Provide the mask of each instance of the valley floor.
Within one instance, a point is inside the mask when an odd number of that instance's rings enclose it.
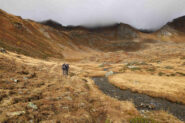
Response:
[[[137,117],[143,120],[147,120],[164,123],[182,123],[182,121],[165,111],[150,111],[143,113],[139,112],[131,101],[120,101],[104,94],[94,83],[91,77],[96,76],[102,76],[107,75],[111,83],[122,89],[130,89],[135,92],[142,93],[154,97],[162,97],[174,102],[179,102],[185,104],[185,54],[184,43],[157,43],[149,48],[141,51],[127,53],[123,51],[103,53],[89,56],[78,62],[74,62],[70,60],[70,73],[68,77],[61,76],[61,64],[68,61],[53,60],[53,59],[47,61],[33,58],[10,52],[4,54],[0,52],[0,122],[28,122],[32,123],[39,122],[43,123],[62,122],[77,122],[81,123],[86,122],[92,122],[100,123],[104,122],[108,123],[112,122],[117,123],[127,123],[132,119]],[[118,74],[108,76],[107,72],[111,73],[110,71]]]

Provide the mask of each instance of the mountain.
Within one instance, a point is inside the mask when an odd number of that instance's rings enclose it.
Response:
[[[185,33],[185,16],[178,18],[173,20],[173,22],[168,23],[168,25],[181,32]]]
[[[155,33],[155,36],[159,38],[160,40],[165,41],[183,42],[185,41],[185,16],[181,17],[175,19],[171,22],[169,22],[163,27]]]
[[[51,20],[48,20],[40,22],[41,24],[49,26],[59,30],[60,29],[64,29],[63,26],[59,23],[55,21]]]
[[[0,10],[0,46],[5,48],[8,50],[34,57],[44,58],[53,57],[58,58],[62,58],[66,56],[70,56],[79,53],[82,55],[84,51],[84,53],[89,52],[92,50],[103,50],[107,48],[105,48],[111,41],[116,40],[129,39],[137,37],[137,31],[127,25],[121,24],[109,27],[98,29],[87,29],[83,27],[64,27],[60,24],[51,20],[39,23],[31,20],[25,20],[20,17],[9,14],[2,10]]]
[[[150,33],[145,33],[138,30],[126,24],[122,23],[104,27],[100,27],[92,28],[91,29],[79,26],[77,27],[70,26],[66,27],[63,26],[59,23],[52,20],[48,20],[41,22],[36,22],[32,20],[25,20],[20,17],[9,14],[2,10],[0,10],[0,46],[8,50],[34,57],[43,58],[51,58],[49,57],[58,58],[74,58],[77,56],[85,56],[89,53],[98,52],[102,51],[103,52],[116,51],[121,50],[128,51],[135,51],[140,49],[143,43],[143,40],[163,40],[184,41],[184,35],[181,33],[184,32],[184,17],[175,20],[171,23],[169,23],[160,30],[156,32]]]

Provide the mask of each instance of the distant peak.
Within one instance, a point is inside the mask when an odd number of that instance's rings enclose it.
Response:
[[[60,23],[55,21],[51,19],[43,21],[39,22],[44,25],[46,25],[52,27],[56,29],[62,29],[63,27],[61,23],[60,25]]]
[[[173,20],[173,21],[168,23],[167,25],[168,25],[174,28],[175,29],[179,30],[180,31],[185,32],[185,16],[183,16],[178,18],[177,18]]]

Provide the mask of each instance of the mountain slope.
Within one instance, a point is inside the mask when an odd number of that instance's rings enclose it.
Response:
[[[23,54],[31,56],[36,57],[44,58],[52,56],[53,57],[62,58],[63,56],[62,51],[64,50],[57,44],[65,45],[72,49],[74,48],[66,42],[71,40],[61,32],[57,30],[55,30],[29,20],[23,20],[22,18],[11,15],[1,10],[0,15],[0,27],[1,25],[0,33],[0,45],[5,48],[12,51],[16,51]]]
[[[29,20],[25,20],[20,17],[15,16],[7,13],[0,9],[0,46],[8,50],[34,57],[43,58],[47,58],[51,57],[56,58],[70,58],[78,56],[82,57],[87,56],[92,53],[99,52],[120,51],[118,50],[131,51],[136,51],[142,49],[144,45],[146,40],[148,41],[152,40],[171,41],[184,41],[185,37],[183,33],[184,27],[183,29],[184,19],[178,19],[171,23],[167,25],[157,32],[146,34],[148,33],[143,33],[135,29],[128,25],[120,23],[121,24],[116,24],[111,26],[103,27],[99,27],[91,29],[79,26],[77,27],[68,26],[70,27],[64,27],[60,24],[51,20],[45,21],[40,23]]]
[[[185,40],[185,16],[172,20],[174,21],[168,23],[162,28],[158,31],[157,32],[157,37],[160,37],[158,38],[164,41],[171,41],[180,42],[184,42]]]
[[[75,53],[84,51],[85,52],[93,50],[108,50],[109,44],[116,41],[132,39],[137,37],[137,31],[128,25],[123,24],[119,24],[108,27],[98,28],[92,29],[88,29],[81,27],[63,27],[59,24],[52,21],[46,21],[41,24],[30,20],[25,20],[20,17],[14,16],[5,12],[2,10],[0,10],[0,27],[1,25],[0,34],[0,46],[12,51],[16,51],[16,52],[35,57],[45,58],[50,57],[63,58],[67,53],[71,52]],[[117,47],[114,48],[117,49]]]
[[[176,19],[175,18],[173,22],[169,23],[168,24],[168,25],[181,32],[185,33],[185,16],[181,17]]]

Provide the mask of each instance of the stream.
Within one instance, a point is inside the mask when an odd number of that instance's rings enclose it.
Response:
[[[179,119],[183,121],[185,121],[185,105],[172,102],[162,98],[157,98],[151,97],[147,95],[134,92],[133,92],[130,90],[122,90],[110,83],[106,77],[94,77],[91,79],[93,79],[95,83],[99,88],[99,89],[107,95],[108,95],[119,100],[130,100],[134,103],[136,108],[140,111],[153,110],[163,110],[167,111],[175,116]]]

